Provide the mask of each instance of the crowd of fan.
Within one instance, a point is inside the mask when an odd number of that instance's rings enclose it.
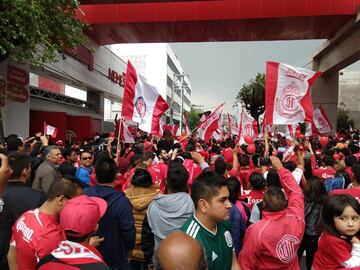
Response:
[[[206,143],[185,135],[177,138],[166,129],[161,139],[136,131],[136,144],[121,143],[107,133],[81,144],[49,143],[48,138],[40,133],[25,140],[13,134],[7,137],[6,145],[1,149],[0,186],[0,269],[182,269],[300,269],[299,262],[306,250],[306,269],[323,269],[360,268],[360,241],[357,235],[360,230],[360,156],[358,131],[339,132],[333,137],[316,137],[304,140],[298,138],[288,139],[279,135],[272,137],[267,134],[261,139],[255,140],[256,149],[250,149],[245,145],[238,145],[236,136]]]

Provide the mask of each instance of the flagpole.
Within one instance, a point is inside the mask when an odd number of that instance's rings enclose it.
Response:
[[[122,120],[123,122],[122,118],[120,118],[119,123],[118,133],[117,140],[117,151],[119,151],[120,147],[120,136],[121,132]]]

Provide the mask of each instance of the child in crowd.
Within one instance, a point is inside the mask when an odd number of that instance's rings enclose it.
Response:
[[[313,266],[315,270],[324,270],[344,268],[353,268],[360,269],[360,241],[357,235],[360,229],[360,205],[354,197],[347,195],[335,195],[330,197],[323,207],[322,218],[322,223],[324,231],[319,238],[318,250],[315,255],[314,265]]]

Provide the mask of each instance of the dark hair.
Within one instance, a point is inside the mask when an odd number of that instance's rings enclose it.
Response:
[[[305,187],[303,188],[304,196],[305,201],[317,203],[325,203],[325,200],[326,202],[328,196],[324,183],[319,177],[314,176],[307,179],[307,181]]]
[[[89,154],[92,156],[92,153],[90,151],[86,150],[82,151],[80,154],[80,159],[84,153]]]
[[[283,163],[284,168],[290,171],[291,172],[295,170],[297,166],[295,162],[293,161],[288,161]]]
[[[233,204],[235,204],[237,200],[241,189],[241,185],[239,181],[236,177],[229,177],[227,180],[227,185],[229,192],[229,201]]]
[[[108,150],[104,149],[99,151],[98,151],[94,153],[93,162],[93,164],[95,164],[99,161],[103,159],[105,159],[109,158],[109,154]]]
[[[336,228],[334,221],[334,217],[340,216],[343,212],[346,207],[349,206],[354,209],[355,212],[360,215],[360,205],[357,200],[353,197],[349,195],[345,194],[335,195],[330,196],[323,206],[322,213],[322,225],[323,229],[327,231],[330,234],[335,236],[340,237],[340,234]]]
[[[144,152],[143,155],[143,161],[146,161],[150,159],[153,160],[155,156],[153,152],[147,151],[148,152]]]
[[[196,210],[198,206],[198,202],[201,198],[209,202],[218,194],[220,190],[223,186],[227,187],[227,183],[225,178],[221,176],[215,174],[211,172],[207,172],[200,174],[194,181],[192,185],[191,192],[191,196],[194,203]]]
[[[109,158],[104,158],[96,162],[95,167],[95,171],[98,183],[110,183],[114,181],[116,177],[117,171],[115,161]]]
[[[152,184],[152,179],[151,175],[147,169],[140,168],[136,168],[133,176],[131,180],[131,183],[135,186],[143,187],[146,188],[151,186]]]
[[[349,155],[345,156],[345,159],[344,159],[346,166],[351,167],[357,162],[355,161],[357,161],[355,156],[351,155]]]
[[[263,190],[266,186],[266,181],[263,175],[260,173],[253,172],[250,176],[249,179],[249,181],[251,185],[254,190]]]
[[[57,197],[62,195],[66,197],[67,198],[71,198],[75,196],[76,195],[77,187],[75,181],[69,179],[63,178],[54,181],[51,185],[47,194],[47,201],[51,201],[55,199]]]
[[[9,165],[13,172],[12,173],[11,178],[17,178],[21,177],[22,172],[24,169],[29,167],[31,161],[30,156],[26,153],[17,152],[13,152],[8,156],[9,164]]]
[[[264,195],[264,199],[263,199],[265,206],[264,205],[264,210],[271,212],[275,212],[280,211],[286,208],[287,206],[287,201],[285,195],[282,190],[282,189],[278,187],[273,186],[268,188]]]
[[[304,160],[304,175],[305,179],[307,179],[313,176],[312,171],[311,159],[307,158],[305,159]]]
[[[169,192],[174,192],[172,193],[179,192],[186,192],[188,189],[188,183],[189,173],[184,166],[181,163],[174,161],[169,164],[166,181],[166,185]]]
[[[322,163],[326,166],[333,166],[335,162],[334,158],[333,157],[329,155],[325,155],[322,160]]]
[[[258,159],[261,157],[259,153],[254,153],[256,154],[253,154],[251,158],[254,165],[257,166],[258,166]]]
[[[217,158],[215,162],[215,172],[219,174],[220,175],[224,175],[224,174],[226,171],[226,163],[223,158]]]
[[[279,187],[282,188],[282,186],[280,182],[280,178],[278,173],[276,169],[270,168],[267,175],[266,182],[268,187],[273,186]]]
[[[9,152],[13,151],[17,151],[19,146],[20,147],[23,146],[23,143],[21,139],[19,138],[10,138],[9,140],[8,138],[7,144],[7,148]]]
[[[62,152],[62,156],[65,158],[69,157],[70,155],[71,157],[71,153],[76,151],[74,150],[70,147],[66,147],[60,152]]]
[[[358,163],[354,164],[352,167],[352,170],[354,174],[354,180],[358,183],[360,183],[360,164],[356,164]]]
[[[248,166],[250,161],[248,156],[247,155],[243,155],[239,160],[240,166]]]
[[[59,171],[62,176],[68,179],[75,179],[76,171],[77,171],[75,167],[71,164],[68,162],[63,162],[59,167],[58,171]]]

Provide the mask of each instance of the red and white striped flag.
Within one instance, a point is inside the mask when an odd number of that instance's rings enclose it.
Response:
[[[129,120],[138,123],[138,128],[143,131],[157,135],[160,131],[160,118],[169,107],[156,88],[148,83],[145,78],[138,74],[132,64],[128,61],[124,90],[124,94],[122,108],[122,115],[125,120]]]
[[[50,125],[46,124],[46,122],[44,122],[44,135],[50,135],[54,138],[56,138],[58,130],[59,129],[55,127]]]
[[[313,106],[310,93],[310,88],[314,82],[321,74],[321,72],[315,72],[307,69],[295,67],[283,63],[271,62],[267,62],[266,71],[266,87],[265,104],[266,108],[265,121],[266,124],[277,124],[279,125],[294,124],[313,121]]]
[[[242,110],[240,120],[240,125],[239,130],[238,137],[240,144],[243,144],[244,142],[244,137],[247,136],[257,137],[258,135],[257,129],[256,131],[254,128],[256,124],[257,126],[257,121],[249,114],[247,112],[243,107]]]
[[[123,122],[121,122],[120,139],[121,137],[122,142],[129,143],[135,143],[135,141],[127,123]]]
[[[223,103],[215,109],[211,114],[211,115],[207,117],[205,121],[199,124],[197,131],[198,131],[198,135],[200,139],[206,142],[209,142],[215,130],[216,130],[221,127],[220,123],[223,109],[224,103]]]
[[[331,133],[333,128],[329,119],[325,111],[321,105],[315,110],[314,111],[314,116],[313,121],[314,125],[313,128],[314,130],[315,128],[314,133],[318,133],[323,135]]]

